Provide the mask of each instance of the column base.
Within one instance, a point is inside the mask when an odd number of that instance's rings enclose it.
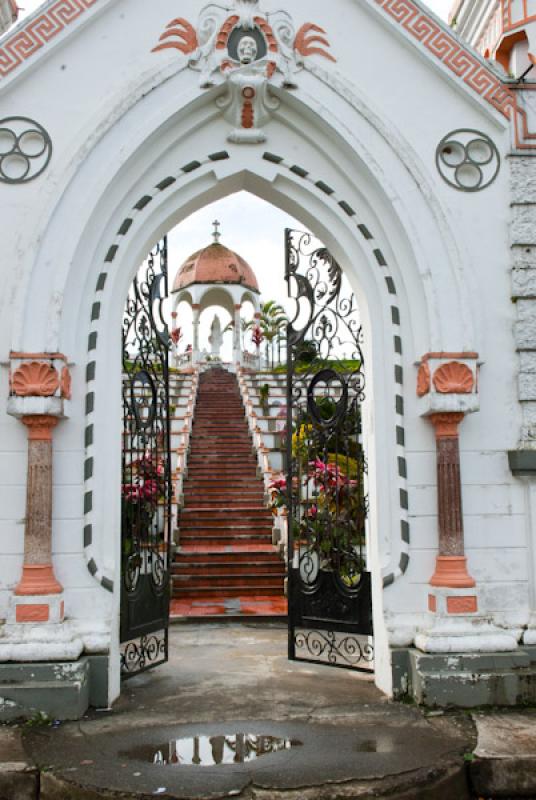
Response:
[[[428,608],[430,613],[438,615],[442,617],[451,616],[466,616],[473,615],[478,613],[478,597],[476,588],[458,588],[431,586],[428,595]]]
[[[108,655],[82,656],[75,661],[48,663],[18,663],[0,664],[0,722],[7,722],[18,719],[29,719],[44,714],[52,720],[77,720],[82,718],[90,705],[97,708],[108,708]]]
[[[110,648],[110,624],[103,621],[73,621],[69,620],[62,623],[53,624],[41,623],[32,624],[24,623],[8,623],[0,628],[0,662],[13,662],[76,661],[84,652],[94,655],[106,654]]]
[[[31,565],[25,564],[23,567],[22,577],[14,593],[17,596],[52,595],[56,595],[63,592],[63,588],[54,575],[52,564],[45,564]]]
[[[536,613],[532,615],[527,628],[524,633],[523,640],[524,644],[530,646],[536,646]]]
[[[481,616],[462,614],[443,616],[438,614],[431,618],[430,623],[423,628],[419,629],[415,637],[415,645],[418,650],[427,653],[495,653],[516,651],[518,647],[518,632],[513,630],[506,630],[495,626],[486,618]]]
[[[7,619],[8,624],[24,624],[28,625],[45,624],[59,624],[63,622],[65,617],[65,605],[63,592],[56,594],[35,594],[22,596],[15,594],[10,598],[10,602]]]
[[[467,558],[464,556],[438,556],[436,562],[436,570],[430,581],[430,585],[436,587],[461,588],[470,588],[475,586],[476,582],[469,574],[467,570]]]
[[[429,707],[452,708],[473,708],[485,706],[517,706],[527,704],[533,705],[536,701],[536,648],[522,648],[511,651],[484,653],[461,653],[457,652],[428,654],[412,648],[391,650],[394,694],[395,699],[410,698],[419,704]]]

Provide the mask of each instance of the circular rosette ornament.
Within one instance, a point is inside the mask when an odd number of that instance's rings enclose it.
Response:
[[[491,185],[498,175],[500,168],[500,156],[497,148],[489,136],[476,130],[470,129],[458,129],[448,134],[442,139],[437,148],[436,155],[436,162],[438,170],[443,179],[452,187],[460,191],[471,192],[481,191]]]
[[[31,119],[23,117],[10,117],[0,120],[0,182],[12,184],[20,184],[29,182],[42,174],[48,165],[52,156],[52,142],[48,133],[40,124]]]

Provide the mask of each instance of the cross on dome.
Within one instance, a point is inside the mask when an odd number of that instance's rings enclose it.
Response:
[[[217,245],[218,244],[221,237],[220,226],[221,228],[221,223],[217,220],[213,222],[214,230],[213,235],[214,241]]]

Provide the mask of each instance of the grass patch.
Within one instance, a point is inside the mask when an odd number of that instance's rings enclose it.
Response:
[[[347,359],[345,360],[321,360],[305,363],[298,363],[294,369],[295,374],[314,373],[323,368],[327,369],[331,369],[339,373],[349,373],[358,371],[361,366],[361,361]],[[282,374],[287,372],[287,366],[283,364],[276,367],[270,371],[274,374]]]

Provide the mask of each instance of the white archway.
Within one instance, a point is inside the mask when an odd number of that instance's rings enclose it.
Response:
[[[378,684],[389,693],[391,680],[385,610],[391,603],[382,592],[382,577],[389,586],[405,572],[408,561],[407,493],[404,507],[405,475],[399,464],[404,452],[404,405],[412,407],[413,393],[403,381],[417,355],[432,349],[441,350],[448,334],[450,348],[471,345],[472,334],[463,275],[454,239],[437,203],[432,204],[423,174],[414,172],[419,159],[394,136],[389,141],[372,119],[355,110],[352,131],[337,118],[337,109],[349,101],[308,74],[298,99],[284,100],[271,126],[267,149],[226,144],[223,123],[215,111],[212,92],[196,97],[190,74],[182,71],[124,114],[84,158],[45,227],[30,279],[21,285],[18,300],[20,323],[13,349],[32,351],[46,337],[49,350],[66,350],[75,365],[74,423],[70,435],[85,443],[87,474],[84,490],[85,548],[90,572],[108,594],[107,601],[112,619],[112,655],[118,652],[119,534],[120,343],[119,334],[124,298],[136,268],[155,240],[199,207],[242,188],[293,214],[323,240],[345,270],[360,305],[364,327],[367,370],[372,549]],[[401,199],[405,190],[414,194],[413,219]],[[112,695],[118,691],[118,659],[112,659]],[[119,140],[123,142],[124,159],[119,168],[112,158]],[[322,103],[331,108],[330,124],[323,118]],[[178,113],[176,97],[182,97],[184,105]],[[51,280],[47,264],[57,265]]]

